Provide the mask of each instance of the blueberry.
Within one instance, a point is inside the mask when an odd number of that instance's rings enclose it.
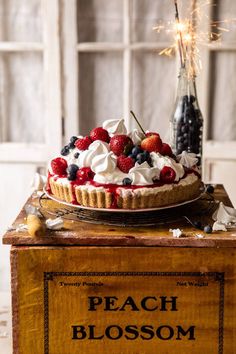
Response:
[[[183,143],[184,137],[183,139],[183,135],[182,137],[181,135],[177,137],[177,142],[179,143]]]
[[[68,155],[70,151],[69,152],[69,148],[66,144],[66,147],[65,145],[61,151],[61,155],[64,156]]]
[[[184,147],[187,147],[188,145],[188,140],[186,138],[183,142]]]
[[[212,229],[211,225],[206,225],[204,228],[204,232],[207,233],[212,233]]]
[[[184,150],[184,145],[182,143],[178,143],[177,146],[177,150],[181,152]]]
[[[143,153],[144,156],[147,161],[150,157],[150,153],[149,152],[145,150]]]
[[[139,146],[134,146],[136,147],[133,147],[132,151],[132,155],[136,156],[143,151],[142,150]]]
[[[76,164],[72,164],[70,165],[69,165],[67,170],[68,174],[72,175],[70,174],[76,174],[77,170],[78,170],[78,166]]]
[[[78,140],[78,137],[74,136],[73,135],[70,139],[70,143],[74,143],[73,144],[77,141],[75,140]]]
[[[69,173],[67,177],[68,179],[68,180],[72,181],[76,179],[76,173],[72,174],[74,173]]]
[[[207,185],[207,187],[206,191],[211,194],[214,193],[214,187],[211,185]]]
[[[183,135],[184,139],[187,139],[188,137],[188,133],[184,133]]]
[[[67,178],[68,176],[68,180],[72,181],[76,179],[76,174],[79,168],[78,167],[76,164],[72,164],[70,165],[69,165],[67,169],[68,174]]]
[[[74,149],[75,148],[75,144],[72,142],[71,141],[68,145],[68,146],[70,149]]]
[[[132,154],[128,155],[128,157],[133,158],[131,159],[136,160],[136,155]]]
[[[74,158],[78,159],[77,158],[79,157],[80,153],[78,152],[77,151],[74,155]]]
[[[122,182],[124,186],[125,185],[131,185],[132,184],[132,180],[129,178],[124,178]]]
[[[202,229],[202,223],[199,221],[194,221],[193,224],[197,229]]]
[[[139,153],[136,157],[138,163],[141,164],[144,162],[145,162],[146,158],[147,157],[143,154],[145,153]]]
[[[188,127],[189,126],[185,124],[185,126],[184,124],[181,128],[181,131],[182,133],[187,133],[189,129]],[[184,135],[185,135],[186,134],[184,134]]]

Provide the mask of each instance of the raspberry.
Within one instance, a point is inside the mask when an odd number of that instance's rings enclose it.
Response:
[[[170,183],[174,182],[176,176],[176,172],[170,167],[168,166],[164,166],[160,172],[160,179],[161,181],[166,183]]]
[[[162,141],[159,136],[156,135],[152,135],[144,139],[141,143],[141,148],[149,152],[161,152],[162,146]]]
[[[89,136],[86,136],[86,137],[79,139],[75,142],[75,146],[80,150],[87,150],[89,146],[92,142]]]
[[[90,133],[90,137],[92,141],[99,140],[103,141],[108,143],[110,140],[110,138],[107,130],[106,130],[101,127],[96,127],[98,128],[94,128]]]
[[[66,170],[68,165],[67,166],[67,161],[63,158],[59,157],[57,158],[56,158],[51,161],[51,165],[53,173],[57,175],[61,176],[66,174]]]
[[[77,172],[77,179],[80,181],[86,182],[87,181],[92,180],[95,174],[94,173],[91,169],[90,167],[82,167],[84,168],[80,168]]]
[[[116,135],[112,137],[110,141],[110,147],[111,151],[113,151],[115,155],[119,156],[123,154],[127,154],[128,156],[129,152],[131,152],[133,145],[133,141],[126,135]]]
[[[168,144],[164,143],[162,145],[161,154],[164,156],[171,156],[169,157],[173,156],[173,153],[171,148]]]
[[[120,170],[125,173],[128,173],[131,168],[134,167],[135,163],[135,162],[131,157],[127,157],[124,155],[120,155],[117,160],[117,165]]]

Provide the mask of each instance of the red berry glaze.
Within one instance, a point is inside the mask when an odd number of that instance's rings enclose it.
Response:
[[[87,150],[90,145],[92,142],[92,141],[89,136],[84,136],[86,137],[76,140],[75,145],[78,149],[84,151],[82,150]]]
[[[127,173],[128,173],[131,168],[134,167],[135,163],[134,159],[130,158],[132,157],[127,157],[124,155],[120,155],[117,160],[117,166],[122,172]]]
[[[161,154],[164,156],[169,156],[169,157],[173,156],[173,153],[171,148],[167,143],[163,143],[162,145]]]
[[[67,161],[63,158],[60,157],[56,158],[51,161],[51,165],[53,173],[57,175],[61,176],[66,174],[66,170],[68,166]]]
[[[113,153],[118,156],[122,155],[123,154],[128,154],[131,150],[133,146],[133,141],[126,135],[116,135],[112,137],[110,141],[110,148]]]
[[[175,171],[170,167],[168,166],[164,166],[160,172],[160,180],[165,183],[170,183],[174,182],[176,175]]]
[[[152,135],[144,139],[141,143],[141,148],[149,152],[159,152],[160,154],[162,147],[162,141],[159,136],[155,135]]]
[[[94,128],[90,133],[90,137],[92,141],[100,140],[105,142],[109,143],[110,139],[109,135],[107,130],[106,130],[101,127],[96,127],[98,128]]]

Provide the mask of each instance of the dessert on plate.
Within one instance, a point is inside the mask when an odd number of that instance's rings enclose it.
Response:
[[[169,145],[163,142],[158,133],[154,132],[146,132],[136,129],[128,134],[123,119],[105,121],[102,127],[95,128],[86,136],[73,136],[68,144],[61,151],[60,155],[50,161],[48,170],[47,185],[47,192],[63,201],[91,208],[126,209],[135,209],[156,208],[191,200],[200,195],[201,178],[197,167],[198,159],[195,154],[184,152],[177,156],[173,154]]]

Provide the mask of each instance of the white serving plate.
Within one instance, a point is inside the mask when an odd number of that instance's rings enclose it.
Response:
[[[120,213],[133,213],[148,212],[159,211],[167,209],[170,209],[182,206],[188,204],[189,204],[200,199],[203,194],[203,192],[200,193],[196,198],[180,203],[173,204],[166,206],[155,208],[135,209],[124,209],[100,208],[96,208],[88,207],[80,205],[77,205],[63,201],[47,192],[45,188],[44,187],[44,192],[48,198],[49,198],[61,204],[78,209],[90,210],[90,211]]]

